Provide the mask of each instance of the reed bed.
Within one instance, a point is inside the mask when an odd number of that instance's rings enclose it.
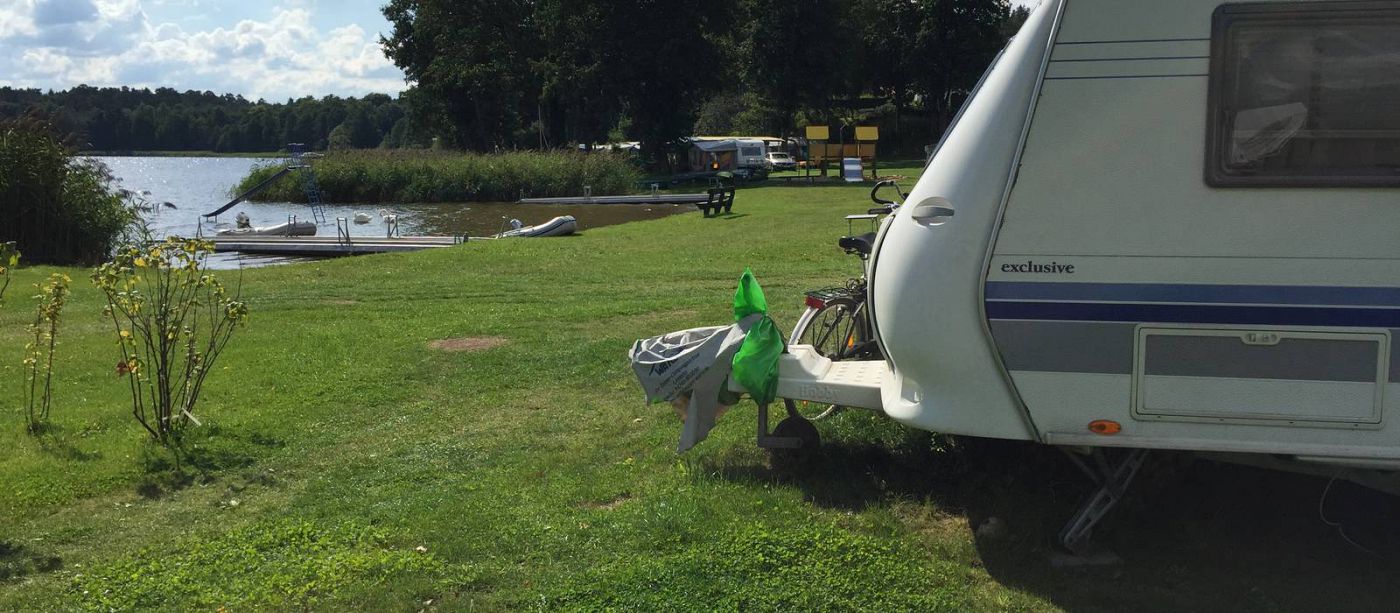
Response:
[[[339,203],[437,202],[488,202],[511,201],[524,197],[582,196],[587,185],[595,195],[630,193],[643,175],[625,155],[561,151],[478,154],[454,152],[365,150],[361,151],[332,152],[312,162],[325,201]],[[252,200],[270,202],[306,202],[307,198],[300,177],[289,176],[256,195]],[[281,161],[257,166],[235,189],[235,193],[242,193],[280,170],[283,165]]]
[[[0,242],[14,241],[28,263],[95,264],[107,257],[115,243],[133,221],[133,212],[123,194],[113,186],[113,179],[105,167],[98,162],[77,156],[61,142],[51,125],[39,120],[24,119],[0,121],[0,220]]]

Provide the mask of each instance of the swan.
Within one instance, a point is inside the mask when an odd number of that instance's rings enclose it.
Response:
[[[396,223],[397,219],[397,214],[392,214],[386,209],[381,208],[378,212],[381,217],[382,217],[385,224],[389,224]]]
[[[356,212],[353,219],[354,223],[359,224],[368,224],[372,219],[371,214],[363,212]]]

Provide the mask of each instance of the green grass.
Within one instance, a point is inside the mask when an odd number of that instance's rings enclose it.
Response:
[[[794,321],[803,289],[831,283],[853,272],[856,263],[832,246],[846,228],[842,215],[865,210],[867,186],[771,187],[740,190],[733,215],[710,219],[693,214],[588,231],[576,238],[471,243],[447,250],[343,259],[245,271],[242,284],[253,319],[229,347],[212,377],[182,464],[149,445],[128,413],[96,289],[76,282],[59,348],[54,431],[39,440],[24,434],[18,394],[28,287],[53,269],[21,269],[0,319],[0,570],[0,610],[154,609],[493,610],[1021,610],[1380,609],[1395,599],[1393,568],[1352,551],[1314,518],[1318,483],[1213,467],[1146,470],[1139,492],[1100,534],[1129,561],[1122,567],[1076,572],[1052,571],[1045,560],[1056,531],[1085,490],[1082,480],[1052,451],[1027,445],[954,439],[906,430],[874,415],[847,412],[821,424],[825,445],[807,464],[777,471],[753,444],[753,405],[744,402],[723,418],[711,438],[683,456],[673,452],[680,427],[669,406],[644,406],[624,353],[636,337],[728,321],[735,280],[752,265],[782,328]],[[484,351],[448,353],[428,347],[433,339],[502,336],[507,344]],[[990,515],[1005,518],[1011,532],[1000,539],[976,538],[972,528]]]
[[[313,160],[317,181],[327,201],[341,203],[446,202],[512,202],[522,197],[584,196],[584,186],[590,186],[594,195],[623,194],[633,192],[642,175],[627,156],[601,153],[588,154],[565,151],[534,152],[528,151],[488,154],[419,150],[354,150],[329,152],[325,157]],[[283,179],[254,196],[254,200],[277,202],[305,202],[306,196],[300,181]],[[278,161],[254,169],[233,191],[241,194],[282,169],[283,165]]]

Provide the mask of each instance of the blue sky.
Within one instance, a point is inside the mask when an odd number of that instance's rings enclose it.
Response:
[[[0,85],[61,89],[84,83],[97,86],[169,87],[230,93],[276,101],[307,95],[362,95],[370,92],[397,93],[404,88],[403,74],[384,57],[376,41],[389,27],[379,10],[382,0],[0,0]]]
[[[396,94],[404,89],[403,74],[384,57],[377,44],[378,35],[390,29],[379,10],[381,0],[0,0],[0,85],[61,89],[83,84],[98,86],[168,87],[240,94],[249,98],[276,101],[308,95],[361,95],[372,92]],[[1034,5],[1038,0],[1012,0],[1017,4]]]

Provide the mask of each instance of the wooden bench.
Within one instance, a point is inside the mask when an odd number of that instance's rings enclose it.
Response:
[[[735,195],[735,187],[731,186],[720,186],[718,187],[713,187],[707,190],[707,201],[702,203],[696,203],[696,206],[701,210],[705,217],[709,217],[717,215],[722,211],[725,213],[731,213]]]

